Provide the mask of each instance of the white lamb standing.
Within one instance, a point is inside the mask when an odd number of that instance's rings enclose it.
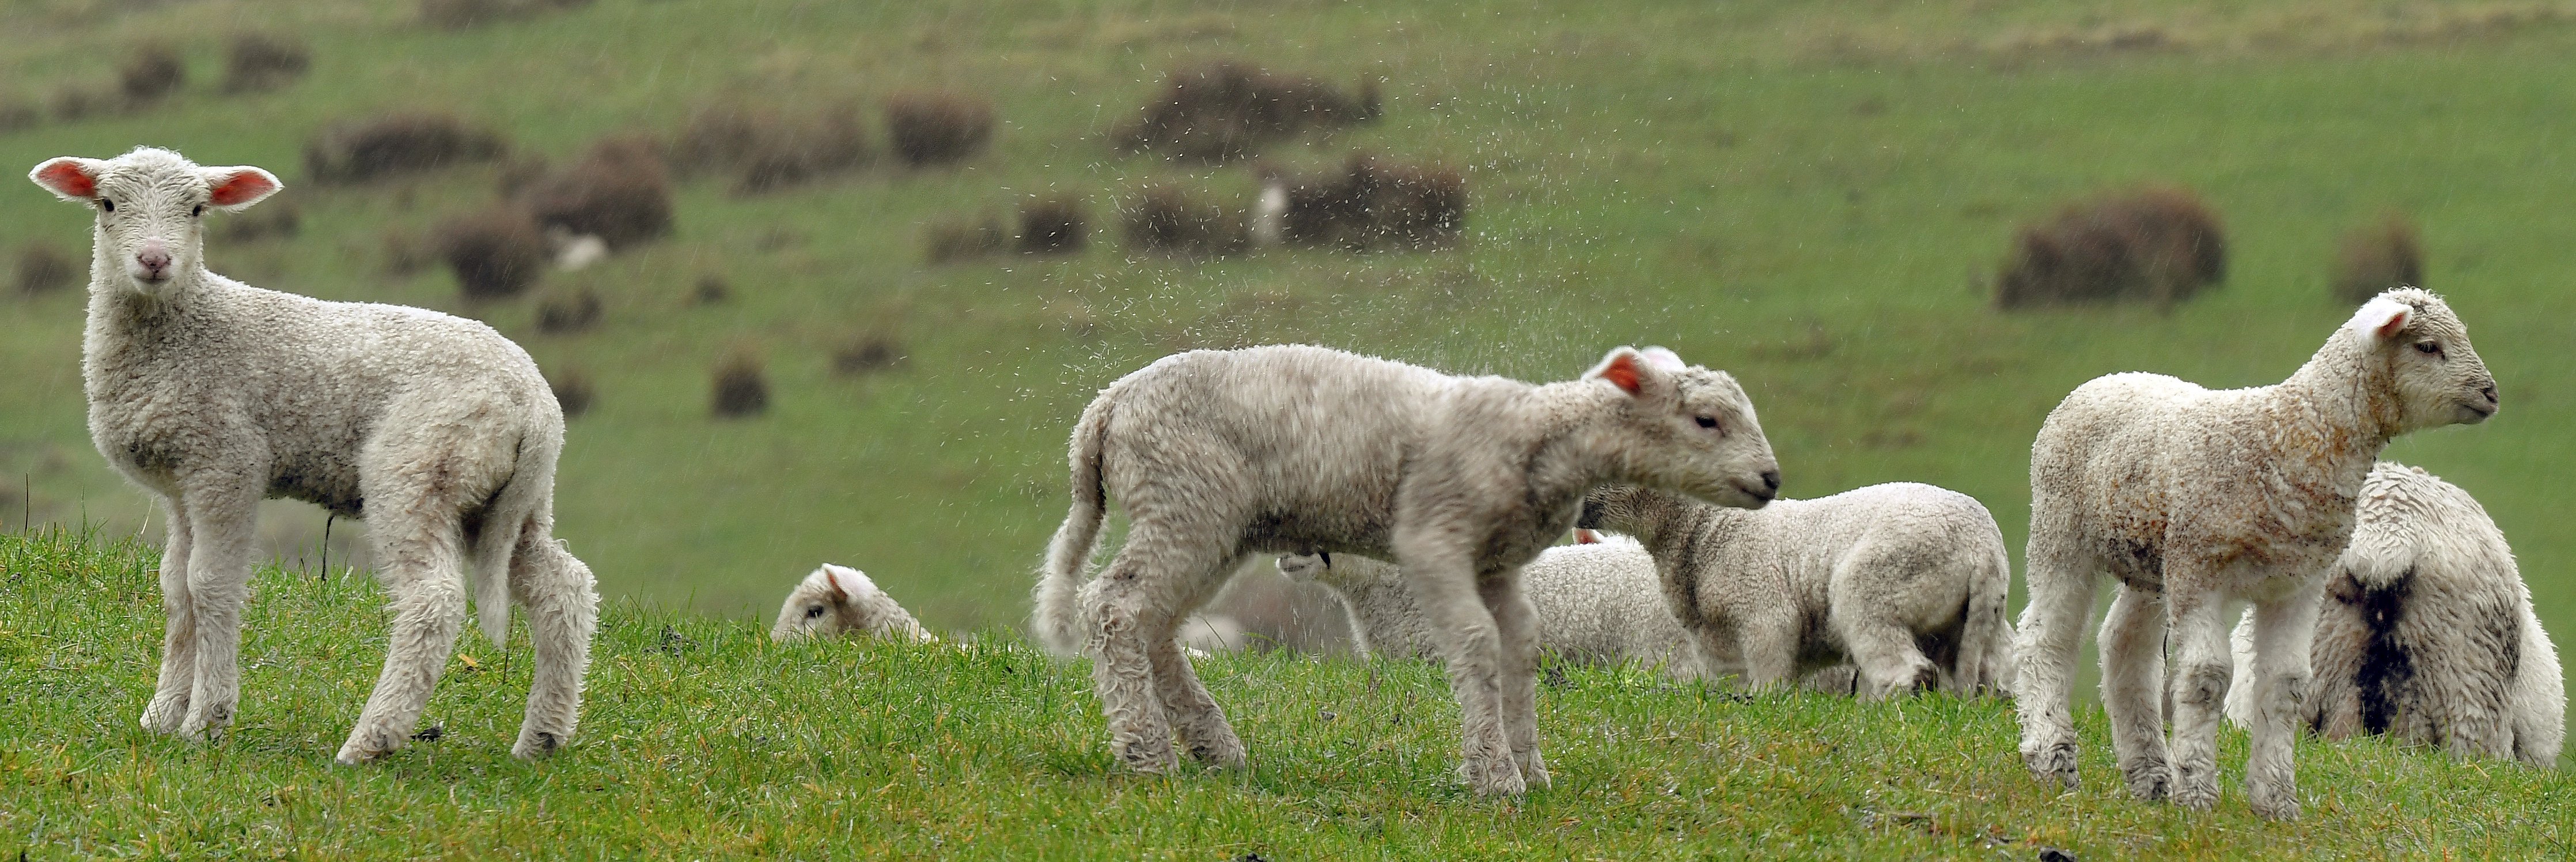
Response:
[[[2494,383],[2455,314],[2435,294],[2404,287],[2368,301],[2289,380],[2270,386],[2216,392],[2163,375],[2132,373],[2100,377],[2077,389],[2049,415],[2032,449],[2033,514],[2026,560],[2029,595],[2021,626],[2018,704],[2025,764],[2037,779],[2075,786],[2078,742],[2069,714],[2070,667],[2101,573],[2115,575],[2122,585],[2101,628],[2102,693],[2123,775],[2134,797],[2206,810],[2217,802],[2216,730],[2230,675],[2224,600],[2253,601],[2252,738],[2247,787],[2252,810],[2272,820],[2297,818],[2291,725],[2310,686],[2310,644],[2328,569],[2353,535],[2356,504],[2372,464],[2389,439],[2417,429],[2483,421],[2498,408]],[[2175,712],[2169,761],[2159,694],[2168,621],[2179,667],[2170,682]]]
[[[789,593],[769,634],[774,643],[816,638],[837,638],[848,634],[929,642],[939,640],[859,569],[825,563],[807,576]]]
[[[1670,678],[1687,681],[1717,678],[1704,672],[1687,634],[1666,606],[1653,557],[1633,540],[1614,538],[1548,548],[1523,568],[1522,585],[1537,618],[1538,646],[1568,661],[1600,665],[1632,664],[1660,668]],[[1342,599],[1356,643],[1364,654],[1399,659],[1438,658],[1433,628],[1413,600],[1398,566],[1356,555],[1290,554],[1276,560],[1280,573],[1295,582],[1324,584]]]
[[[551,537],[553,481],[564,433],[560,408],[537,367],[520,348],[481,323],[410,307],[328,302],[250,287],[206,270],[202,254],[203,217],[209,208],[239,211],[280,189],[274,176],[256,167],[199,167],[171,150],[140,148],[115,159],[54,158],[36,167],[30,178],[64,199],[95,208],[95,246],[84,354],[84,377],[93,442],[112,465],[160,500],[169,528],[160,574],[167,630],[157,688],[140,721],[150,731],[216,741],[236,715],[240,613],[251,569],[257,503],[265,497],[292,497],[366,520],[393,613],[386,666],[337,759],[353,765],[403,748],[450,654],[467,612],[466,564],[479,580],[476,604],[483,629],[497,646],[506,642],[508,596],[526,608],[537,662],[515,756],[533,759],[564,745],[574,731],[598,604],[590,571]]]
[[[1572,525],[1583,492],[1620,481],[1670,488],[1718,502],[1752,507],[1768,501],[1779,485],[1776,463],[1743,390],[1727,374],[1685,365],[1668,350],[1617,348],[1582,379],[1539,386],[1496,377],[1455,377],[1411,365],[1308,346],[1273,346],[1171,355],[1112,384],[1083,412],[1070,441],[1072,508],[1051,544],[1032,626],[1056,650],[1088,653],[1117,756],[1135,770],[1159,773],[1173,768],[1175,736],[1200,761],[1242,766],[1244,747],[1184,659],[1173,630],[1252,554],[1283,551],[1363,554],[1398,560],[1430,621],[1462,712],[1463,776],[1478,793],[1515,794],[1549,781],[1538,748],[1535,705],[1536,620],[1520,588],[1520,568]],[[1132,522],[1126,543],[1097,579],[1084,576],[1108,500],[1115,496]]]
[[[2517,759],[2542,768],[2555,765],[2564,738],[2565,692],[2556,650],[2537,619],[2507,541],[2473,496],[2418,468],[2384,461],[2373,468],[2363,486],[2352,540],[2328,574],[2311,653],[2313,681],[2295,720],[2331,740],[2359,733],[2382,734],[2467,755]],[[2233,640],[2237,675],[2250,675],[2255,661],[2251,613],[2237,627]],[[2228,718],[2242,726],[2255,721],[2254,702],[2242,688],[2229,691]]]
[[[1848,661],[1857,668],[1856,693],[1870,700],[1934,689],[1960,694],[2002,690],[2008,685],[2012,632],[2006,617],[2011,567],[2000,531],[1987,509],[1969,496],[1926,484],[1889,482],[1810,500],[1781,499],[1756,512],[1713,507],[1652,489],[1615,485],[1587,495],[1578,526],[1635,535],[1659,571],[1658,588],[1672,616],[1696,644],[1700,662],[1712,675],[1735,675],[1752,688],[1775,687]]]

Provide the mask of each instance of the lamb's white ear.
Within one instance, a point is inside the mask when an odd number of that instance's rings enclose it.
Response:
[[[1584,379],[1607,381],[1633,396],[1643,396],[1651,382],[1659,379],[1665,373],[1648,354],[1631,347],[1624,346],[1613,350],[1598,364],[1584,375]]]
[[[2356,332],[2382,339],[2395,338],[2411,321],[2415,311],[2412,306],[2383,297],[2376,297],[2363,305],[2345,326]]]
[[[863,595],[873,591],[873,583],[863,572],[849,567],[830,564],[826,564],[824,568],[828,573],[837,593],[845,596],[854,595]]]
[[[47,160],[32,170],[29,176],[31,181],[67,201],[86,202],[95,198],[97,193],[97,177],[105,171],[106,163],[100,160],[65,156]]]
[[[274,175],[258,167],[238,166],[234,167],[200,168],[201,174],[208,183],[211,191],[209,204],[226,211],[239,211],[282,189],[282,185]]]
[[[1679,372],[1687,367],[1687,363],[1682,360],[1675,351],[1659,346],[1651,346],[1639,351],[1652,367],[1668,372]]]

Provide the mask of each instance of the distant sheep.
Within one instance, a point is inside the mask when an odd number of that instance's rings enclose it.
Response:
[[[1537,747],[1535,617],[1519,586],[1519,569],[1571,526],[1581,494],[1600,483],[1641,482],[1743,506],[1761,506],[1779,487],[1776,463],[1743,390],[1724,373],[1686,366],[1669,351],[1618,348],[1580,380],[1537,386],[1496,377],[1458,378],[1419,367],[1304,345],[1173,354],[1110,385],[1083,412],[1070,441],[1072,508],[1053,540],[1037,595],[1035,628],[1052,648],[1088,653],[1117,756],[1139,772],[1173,769],[1175,736],[1198,760],[1235,767],[1245,763],[1243,745],[1181,655],[1174,629],[1251,555],[1268,552],[1360,553],[1399,560],[1435,631],[1463,716],[1464,775],[1477,793],[1517,794],[1549,780]],[[1132,524],[1123,548],[1099,577],[1085,575],[1108,501],[1115,497]]]
[[[814,638],[832,638],[851,634],[887,638],[936,642],[937,638],[860,570],[828,563],[815,569],[789,593],[769,634],[774,643]]]
[[[1654,558],[1633,540],[1617,539],[1549,548],[1523,568],[1523,589],[1536,612],[1539,647],[1567,660],[1589,664],[1658,667],[1677,681],[1706,679],[1687,634],[1665,604]],[[1291,581],[1321,583],[1342,597],[1356,641],[1366,654],[1394,658],[1437,658],[1434,635],[1395,565],[1355,555],[1282,555],[1275,565]]]
[[[2310,656],[2314,681],[2296,716],[2300,724],[2330,739],[2341,739],[2357,733],[2383,734],[2465,755],[2518,759],[2536,766],[2554,766],[2564,737],[2565,691],[2554,646],[2540,625],[2504,536],[2468,493],[2417,468],[2382,461],[2370,473],[2360,496],[2353,539],[2329,573]],[[2233,643],[2238,677],[2253,673],[2253,615],[2249,612],[2237,627]],[[2236,688],[2226,700],[2229,718],[2241,726],[2256,720],[2249,688]]]
[[[280,189],[275,176],[256,167],[199,167],[171,150],[140,148],[112,160],[60,157],[40,164],[30,178],[54,194],[95,210],[95,246],[83,361],[93,441],[115,469],[158,498],[169,528],[160,579],[168,625],[158,686],[140,721],[150,731],[215,741],[233,720],[237,699],[240,610],[248,592],[258,504],[264,497],[291,497],[366,520],[393,613],[385,669],[337,758],[346,765],[381,757],[405,746],[467,616],[466,565],[478,579],[475,612],[496,646],[506,641],[508,597],[526,607],[537,662],[515,756],[532,759],[559,748],[573,733],[598,605],[590,570],[551,537],[553,480],[565,432],[557,400],[526,352],[481,323],[415,308],[318,300],[254,288],[207,271],[201,251],[206,211],[245,209]]]
[[[2278,385],[2215,392],[2171,377],[2137,372],[2100,377],[2076,389],[2049,415],[2032,449],[2032,523],[2026,559],[2029,599],[2022,617],[2017,698],[2025,766],[2042,782],[2076,784],[2077,745],[2070,710],[2071,666],[2102,573],[2116,575],[2121,588],[2101,629],[2102,693],[2121,767],[2133,796],[2206,810],[2217,802],[2216,728],[2231,674],[2222,602],[2232,597],[2254,600],[2255,662],[2245,680],[2254,721],[2247,784],[2252,810],[2269,819],[2294,819],[2301,813],[2295,790],[2291,724],[2310,685],[2310,646],[2329,569],[2352,535],[2357,501],[2373,463],[2391,438],[2417,429],[2486,420],[2498,407],[2496,389],[2457,316],[2433,293],[2406,288],[2385,293],[2362,306],[2300,370]],[[2169,684],[2175,711],[2169,762],[2159,693],[2168,636],[2178,662]]]
[[[1779,686],[1845,661],[1858,666],[1857,693],[1875,699],[1937,688],[1959,694],[2003,689],[2008,675],[2011,629],[2006,617],[2011,568],[2000,531],[1985,508],[1967,495],[1919,483],[1888,483],[1810,500],[1778,500],[1756,512],[1713,507],[1654,490],[1626,486],[1601,488],[1586,495],[1579,526],[1635,535],[1661,571],[1659,587],[1672,615],[1697,644],[1700,663],[1712,674],[1738,676],[1754,687]]]

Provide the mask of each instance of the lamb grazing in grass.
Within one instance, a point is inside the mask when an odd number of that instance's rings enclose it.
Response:
[[[2328,574],[2310,657],[2314,680],[2295,720],[2331,740],[2359,733],[2384,734],[2464,755],[2514,758],[2542,768],[2555,765],[2564,735],[2565,693],[2555,647],[2541,627],[2504,537],[2470,494],[2417,468],[2382,461],[2363,484],[2352,540]],[[2252,615],[2238,624],[2233,641],[2238,676],[2250,675],[2254,666]],[[2229,718],[2241,726],[2257,719],[2248,688],[2237,688],[2226,699]]]
[[[1668,350],[1617,348],[1580,380],[1538,386],[1495,377],[1455,377],[1410,365],[1308,346],[1275,346],[1171,355],[1110,385],[1084,411],[1071,437],[1071,512],[1053,540],[1037,594],[1035,629],[1053,648],[1089,653],[1116,754],[1139,772],[1173,769],[1175,736],[1201,761],[1243,765],[1243,746],[1183,658],[1173,630],[1252,554],[1280,551],[1365,554],[1399,561],[1434,633],[1463,714],[1463,775],[1477,793],[1517,794],[1549,780],[1536,744],[1536,619],[1520,588],[1520,568],[1570,527],[1582,494],[1601,483],[1628,482],[1670,488],[1720,503],[1759,507],[1777,491],[1778,468],[1746,395],[1728,374],[1685,365]],[[1086,581],[1084,572],[1109,498],[1120,500],[1132,523],[1125,543],[1100,576]]]
[[[787,597],[769,635],[774,643],[813,638],[834,638],[847,634],[928,641],[939,640],[860,570],[826,563],[807,576]]]
[[[1633,540],[1595,541],[1548,548],[1522,569],[1523,589],[1536,615],[1539,647],[1570,661],[1602,665],[1629,663],[1660,668],[1671,678],[1684,681],[1708,679],[1686,632],[1665,604],[1654,558]],[[1355,638],[1364,653],[1391,658],[1437,658],[1433,629],[1414,601],[1397,566],[1356,555],[1299,555],[1282,555],[1276,563],[1281,573],[1293,581],[1324,584],[1343,600]]]
[[[1890,482],[1811,500],[1778,500],[1758,511],[1726,510],[1634,485],[1597,489],[1584,498],[1579,526],[1635,535],[1660,571],[1659,589],[1670,613],[1696,644],[1700,662],[1711,675],[1735,675],[1756,688],[1792,684],[1804,675],[1848,661],[1858,668],[1857,694],[1874,699],[1935,688],[1962,694],[2004,689],[2012,645],[2006,607],[2011,569],[2000,531],[1985,507],[1966,495],[1924,484]]]
[[[2499,407],[2494,383],[2453,311],[2432,293],[2403,287],[2365,303],[2289,380],[2269,386],[2215,392],[2163,375],[2131,373],[2100,377],[2076,389],[2048,416],[2033,448],[2031,530],[2026,558],[2029,598],[2020,627],[2018,704],[2025,764],[2039,780],[2075,785],[2078,743],[2069,714],[2070,666],[2102,572],[2122,583],[2101,630],[2102,691],[2124,777],[2133,795],[2206,810],[2218,799],[2215,732],[2231,674],[2221,602],[2233,597],[2254,601],[2249,798],[2254,812],[2271,819],[2297,818],[2291,725],[2310,686],[2310,644],[2329,569],[2352,535],[2358,498],[2376,457],[2391,438],[2416,429],[2483,421]],[[2175,713],[2169,761],[2160,698],[2168,620],[2179,667],[2170,681]]]
[[[558,403],[527,353],[483,324],[417,308],[322,301],[250,287],[207,271],[202,256],[203,217],[209,209],[240,210],[279,190],[278,180],[258,167],[201,167],[171,151],[142,147],[112,160],[60,157],[40,164],[30,177],[49,192],[95,208],[95,245],[84,355],[84,379],[93,441],[114,467],[161,500],[169,537],[160,570],[167,631],[157,689],[140,721],[148,731],[218,740],[236,713],[240,612],[250,576],[257,503],[265,497],[292,497],[366,520],[394,615],[386,665],[337,759],[354,765],[403,747],[447,661],[467,612],[465,568],[469,559],[480,582],[476,602],[483,629],[497,645],[506,642],[508,595],[526,607],[537,662],[515,756],[533,759],[564,744],[574,731],[598,604],[590,571],[551,537],[553,479],[565,433]]]

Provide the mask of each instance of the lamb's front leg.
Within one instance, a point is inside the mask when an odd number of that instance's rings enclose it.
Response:
[[[2102,700],[2111,725],[2114,746],[2124,778],[2134,798],[2143,801],[2163,800],[2170,794],[2173,773],[2166,744],[2162,697],[2165,682],[2164,627],[2166,609],[2158,595],[2124,585],[2119,590],[2103,622],[2098,640],[2102,673]]]
[[[1500,687],[1505,733],[1515,762],[1529,788],[1547,788],[1552,782],[1540,751],[1535,707],[1538,630],[1535,610],[1520,587],[1520,572],[1514,570],[1480,580],[1479,595],[1495,620],[1500,650]]]
[[[2283,600],[2257,605],[2254,611],[2254,679],[2243,682],[2254,686],[2255,721],[2252,727],[2247,783],[2250,807],[2259,815],[2272,820],[2296,820],[2302,812],[2296,793],[2294,754],[2296,728],[2311,680],[2311,650],[2325,579],[2313,576],[2305,587]]]
[[[1496,619],[1486,608],[1475,585],[1473,569],[1465,554],[1436,549],[1407,556],[1401,562],[1405,580],[1428,621],[1462,713],[1462,777],[1480,794],[1520,795],[1528,787],[1513,757],[1504,722],[1501,643]]]
[[[159,502],[167,524],[165,548],[158,574],[166,625],[161,664],[155,691],[139,722],[150,733],[177,734],[185,718],[195,681],[195,626],[188,584],[188,565],[191,537],[185,513],[175,499],[164,498]]]
[[[177,733],[187,738],[218,742],[235,716],[238,697],[238,657],[241,608],[247,596],[259,490],[242,484],[209,483],[186,491],[181,503],[189,522],[185,588],[193,630],[194,662],[193,683]]]
[[[1772,691],[1784,688],[1796,680],[1797,660],[1802,624],[1795,612],[1784,609],[1780,612],[1746,616],[1737,631],[1744,668],[1743,682],[1748,688],[1759,691]]]
[[[2182,807],[2205,811],[2213,807],[2219,795],[2215,757],[2216,736],[2231,675],[2226,629],[2221,618],[2221,597],[2212,590],[2191,587],[2196,579],[2183,577],[2169,564],[2167,575],[2167,599],[2177,663],[2171,680],[2174,714],[2170,751],[2173,767],[2172,802]]]

